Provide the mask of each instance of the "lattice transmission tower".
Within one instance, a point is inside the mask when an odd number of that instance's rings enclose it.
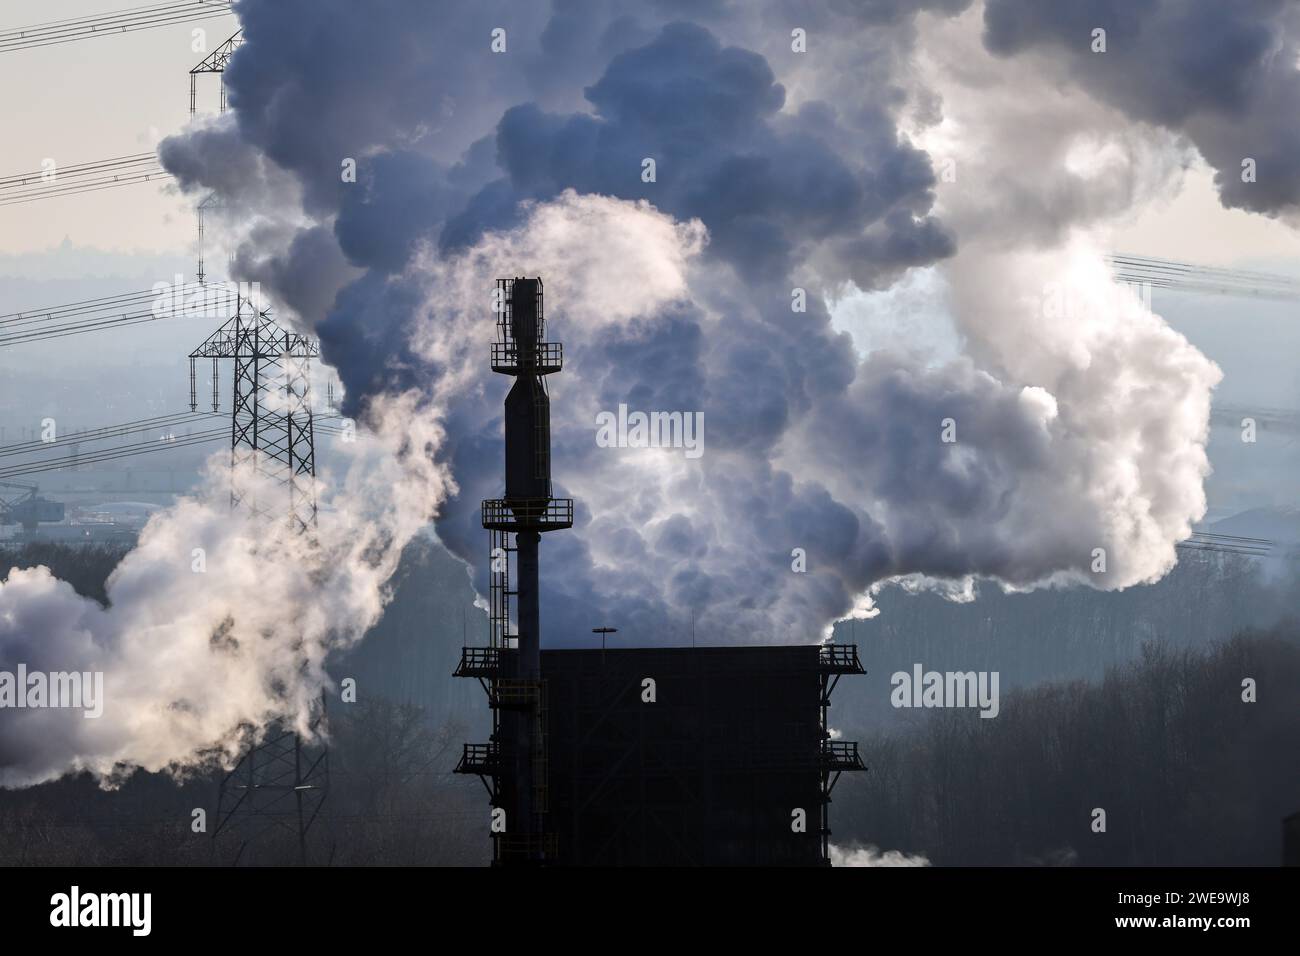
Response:
[[[318,344],[308,336],[284,330],[271,317],[269,309],[260,309],[250,296],[240,294],[235,314],[189,356],[191,372],[191,411],[197,410],[195,360],[209,357],[213,363],[213,412],[219,412],[218,362],[223,359],[233,360],[231,456],[232,472],[231,503],[273,520],[285,515],[296,530],[309,531],[316,523],[314,432],[310,395],[310,360],[319,356]],[[276,490],[274,498],[259,498],[256,488],[249,488],[249,473],[270,479]]]
[[[214,74],[218,77],[220,94],[219,113],[225,113],[227,108],[227,94],[224,74],[227,64],[234,53],[243,43],[242,28],[226,40],[189,72],[190,82],[189,111],[192,117],[197,111],[197,83],[199,75]],[[197,281],[201,284],[206,281],[204,248],[205,240],[205,220],[206,214],[224,205],[215,193],[204,198],[196,207],[198,234],[198,246]]]
[[[197,103],[197,83],[199,74],[215,74],[219,77],[220,93],[220,112],[225,112],[227,105],[227,96],[223,73],[233,53],[243,44],[242,27],[222,43],[202,61],[190,70],[190,101],[189,110],[192,115],[196,113]]]
[[[294,531],[311,535],[316,524],[314,428],[310,396],[310,360],[319,356],[318,344],[307,336],[282,329],[252,296],[239,295],[235,314],[190,354],[191,411],[197,410],[195,363],[200,358],[212,359],[212,412],[220,412],[219,362],[233,361],[231,412],[231,507],[247,510],[265,521],[287,520]],[[307,862],[307,835],[329,791],[328,749],[322,744],[307,744],[295,730],[279,725],[269,728],[262,743],[250,749],[221,783],[213,839],[239,829],[247,833],[234,860],[238,863],[250,841],[274,826],[295,833],[301,861]],[[312,723],[313,732],[325,716],[323,697]]]

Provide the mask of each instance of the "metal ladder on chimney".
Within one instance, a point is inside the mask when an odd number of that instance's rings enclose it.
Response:
[[[518,592],[510,588],[510,563],[516,550],[512,533],[501,530],[491,530],[491,543],[489,580],[490,646],[503,649],[511,648],[517,635],[511,633],[511,600]],[[499,560],[502,569],[495,570]]]

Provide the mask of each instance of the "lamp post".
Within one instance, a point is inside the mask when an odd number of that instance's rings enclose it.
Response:
[[[617,628],[605,627],[592,628],[592,634],[601,634],[602,646],[602,665],[604,662],[604,654],[606,646],[606,635],[613,633],[617,633]]]

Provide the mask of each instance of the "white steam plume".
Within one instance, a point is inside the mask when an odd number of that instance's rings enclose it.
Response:
[[[416,341],[449,375],[458,411],[449,438],[464,449],[476,435],[497,434],[501,393],[483,359],[486,295],[496,274],[543,274],[551,335],[566,344],[566,373],[552,380],[556,482],[580,503],[578,524],[546,547],[560,548],[544,622],[551,643],[581,642],[582,622],[611,608],[646,642],[681,639],[694,610],[700,632],[715,640],[806,641],[851,609],[870,614],[869,588],[893,576],[946,579],[945,588],[967,594],[972,577],[993,578],[1014,589],[1072,582],[1112,589],[1157,579],[1174,564],[1176,543],[1204,511],[1205,438],[1215,367],[1106,272],[1101,253],[1082,241],[1049,253],[959,255],[948,272],[954,316],[964,335],[967,355],[939,367],[880,351],[865,358],[845,388],[825,391],[791,417],[773,449],[729,441],[725,403],[745,399],[740,383],[755,371],[733,363],[742,304],[721,295],[715,272],[699,259],[703,238],[698,224],[676,224],[649,205],[570,193],[533,209],[519,229],[490,235],[459,259],[422,258],[404,281],[424,283],[428,316]],[[596,414],[613,407],[611,396],[635,395],[645,380],[612,382],[620,350],[665,350],[677,364],[663,373],[700,379],[707,452],[694,461],[677,449],[596,449]],[[497,493],[500,448],[488,444],[483,454],[459,456],[456,475],[465,493],[446,505],[442,539],[480,569],[480,536],[456,531],[474,527],[477,500]],[[697,341],[664,346],[682,309],[690,309],[701,331]],[[791,573],[791,548],[808,548],[808,571]],[[956,442],[941,440],[946,417],[955,423]]]
[[[13,571],[0,586],[0,670],[104,672],[103,713],[89,719],[78,709],[34,708],[0,710],[0,787],[28,786],[85,769],[108,787],[135,768],[179,772],[207,760],[229,764],[269,721],[286,716],[305,734],[312,708],[326,682],[326,655],[358,639],[380,616],[387,597],[386,584],[406,543],[420,530],[450,487],[444,472],[431,463],[441,437],[432,414],[421,411],[413,395],[374,402],[369,431],[330,454],[350,459],[333,484],[328,471],[320,484],[322,513],[318,529],[309,536],[228,507],[228,454],[214,456],[209,467],[209,505],[189,498],[151,518],[138,542],[107,581],[108,609],[79,595],[43,567]],[[245,489],[267,501],[286,495],[284,487],[250,473],[240,476]]]
[[[872,846],[846,848],[831,844],[830,849],[831,865],[835,867],[926,867],[931,864],[924,855],[908,855],[896,850],[882,851]]]

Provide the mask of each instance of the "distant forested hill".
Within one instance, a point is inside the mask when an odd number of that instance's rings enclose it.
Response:
[[[1134,661],[1110,670],[1101,681],[1051,684],[1002,696],[1000,716],[982,720],[974,710],[930,710],[909,730],[873,734],[861,742],[869,771],[840,779],[832,808],[833,841],[840,846],[864,844],[926,856],[935,865],[1278,865],[1281,860],[1281,820],[1300,806],[1300,627],[1293,622],[1264,633],[1243,634],[1221,644],[1192,651],[1148,644]],[[1242,680],[1248,677],[1257,681],[1257,702],[1242,702]],[[1106,810],[1106,832],[1096,834],[1091,827],[1095,808]]]
[[[999,671],[1002,691],[1049,681],[1100,679],[1107,669],[1134,660],[1145,643],[1158,640],[1175,649],[1198,648],[1247,628],[1263,628],[1300,613],[1300,584],[1295,563],[1274,562],[1273,577],[1263,575],[1259,561],[1238,555],[1182,552],[1178,566],[1160,582],[1114,593],[1079,587],[1007,595],[994,585],[981,586],[977,600],[963,605],[928,593],[908,593],[897,587],[886,588],[877,601],[882,612],[874,619],[836,626],[836,641],[857,643],[868,676],[843,679],[835,693],[831,724],[847,733],[894,726],[910,721],[911,712],[890,707],[890,675],[921,663],[928,670]],[[1289,580],[1276,577],[1289,567]]]

